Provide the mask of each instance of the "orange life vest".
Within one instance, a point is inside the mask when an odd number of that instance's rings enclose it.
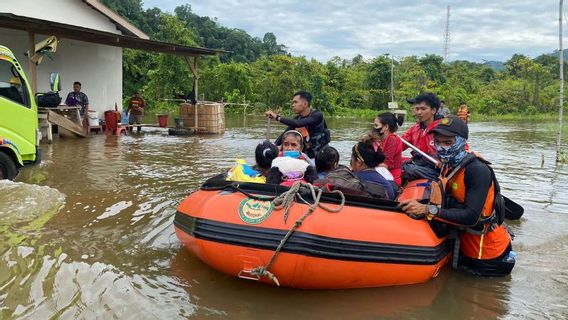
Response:
[[[136,98],[134,97],[130,99],[129,104],[130,112],[135,115],[142,115],[144,111],[145,103],[143,99],[141,98]]]
[[[495,196],[495,181],[493,181],[488,191],[482,211],[475,229],[471,228],[460,234],[460,250],[465,256],[476,259],[492,259],[501,255],[505,250],[511,241],[510,235],[503,224],[497,225],[497,219],[495,216],[494,204]],[[461,204],[465,203],[466,187],[464,181],[466,166],[462,166],[448,181],[446,188],[454,199]],[[477,231],[480,227],[482,231]]]
[[[457,117],[464,121],[466,124],[468,120],[468,108],[466,107],[460,107],[460,108],[457,113]]]

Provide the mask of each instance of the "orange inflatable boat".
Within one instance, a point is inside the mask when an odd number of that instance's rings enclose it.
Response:
[[[199,190],[191,194],[180,204],[174,220],[176,234],[186,248],[210,266],[226,274],[288,287],[308,289],[332,289],[374,287],[423,283],[436,276],[449,259],[451,250],[450,241],[444,236],[438,237],[433,227],[426,220],[415,220],[402,213],[397,207],[397,202],[351,196],[345,196],[345,205],[339,212],[333,213],[318,207],[283,241],[289,231],[310,208],[300,199],[313,202],[310,192],[297,195],[285,218],[285,209],[276,209],[272,201],[266,201],[289,190],[285,187],[266,184],[227,182],[217,177],[206,181]],[[428,182],[416,182],[411,188],[405,188],[404,197],[427,198]],[[342,199],[338,194],[323,193],[319,202],[330,208],[337,208]]]

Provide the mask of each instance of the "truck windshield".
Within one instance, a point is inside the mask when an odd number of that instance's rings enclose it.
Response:
[[[13,65],[7,61],[4,60],[0,60],[0,97],[8,99],[16,103],[28,108],[30,107],[29,99],[27,97],[27,88],[24,81],[18,73]]]

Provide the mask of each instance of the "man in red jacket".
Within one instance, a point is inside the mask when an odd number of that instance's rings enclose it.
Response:
[[[407,99],[408,102],[412,104],[413,113],[416,117],[418,122],[408,129],[408,130],[400,137],[427,154],[434,157],[436,156],[436,151],[434,144],[433,130],[438,124],[440,117],[437,113],[440,106],[440,99],[433,93],[427,92],[420,94],[413,99]],[[412,180],[423,178],[436,179],[439,174],[439,170],[430,162],[417,153],[413,152],[413,156],[411,160],[402,164],[403,174],[403,179]],[[403,145],[403,150],[409,147]]]

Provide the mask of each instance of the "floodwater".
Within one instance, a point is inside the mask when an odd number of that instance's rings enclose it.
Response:
[[[42,145],[44,161],[40,165],[25,168],[14,182],[0,181],[0,319],[161,319],[196,318],[253,319],[519,319],[560,319],[568,316],[568,165],[554,167],[555,138],[552,124],[508,123],[471,123],[470,145],[493,163],[505,194],[521,203],[527,209],[523,219],[510,224],[516,235],[513,245],[518,254],[516,267],[510,277],[494,279],[476,278],[445,268],[438,278],[422,285],[369,289],[328,291],[308,291],[277,288],[220,274],[201,262],[183,249],[175,235],[172,223],[177,204],[206,178],[231,166],[237,156],[252,162],[254,146],[266,136],[266,123],[261,117],[230,118],[223,136],[173,137],[162,131],[147,132],[122,137],[97,135],[82,140],[60,138],[51,145]],[[329,123],[333,133],[333,145],[339,149],[345,163],[355,139],[370,127],[370,120],[331,119]],[[284,127],[273,125],[272,138]]]

